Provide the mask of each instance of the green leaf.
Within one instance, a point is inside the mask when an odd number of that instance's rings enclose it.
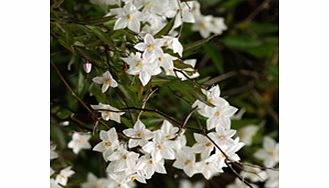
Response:
[[[175,18],[172,18],[160,31],[156,34],[155,35],[156,38],[166,35],[170,32],[173,27],[175,20]]]
[[[261,45],[263,43],[258,39],[250,36],[244,35],[237,35],[235,36],[230,36],[224,37],[223,42],[227,47],[234,49],[242,49],[253,48]]]
[[[221,52],[214,44],[210,43],[209,44],[205,44],[203,47],[205,52],[207,56],[211,59],[219,73],[224,73],[224,61]]]
[[[273,33],[278,32],[279,28],[277,24],[273,23],[265,23],[255,22],[251,22],[249,25],[249,29],[250,29],[255,32],[259,34],[269,34]]]
[[[175,60],[173,61],[175,69],[176,68],[181,69],[185,69],[190,68],[194,69],[191,65],[187,64],[186,65],[183,61],[176,59],[178,60]]]
[[[217,35],[213,35],[209,37],[198,41],[193,42],[189,44],[183,46],[184,51],[183,54],[183,58],[185,58],[196,53],[198,49],[202,47],[205,43],[209,42],[210,40],[216,36]]]
[[[90,29],[98,38],[107,44],[111,46],[113,46],[113,43],[112,42],[107,35],[107,34],[100,29],[96,27],[88,25],[86,27]]]

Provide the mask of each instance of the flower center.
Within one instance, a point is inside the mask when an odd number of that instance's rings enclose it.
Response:
[[[217,111],[215,114],[215,116],[219,117],[221,114],[221,112]]]
[[[133,182],[137,179],[136,178],[135,176],[131,176],[131,182]]]
[[[192,162],[189,160],[185,160],[184,165],[186,166]]]
[[[147,47],[148,50],[153,50],[154,48],[155,47],[151,44],[150,43]]]
[[[104,144],[106,147],[111,147],[112,145],[113,144],[109,141],[105,141]]]
[[[205,144],[206,147],[210,147],[212,144],[209,142]]]
[[[224,140],[226,138],[223,136],[218,137],[221,139],[219,140]]]
[[[153,164],[153,162],[151,159],[149,160],[148,161],[149,164]]]
[[[137,67],[137,68],[142,66],[142,62],[141,61],[137,62],[138,63],[134,66],[136,67]]]
[[[127,18],[130,22],[132,20],[132,16],[129,14],[127,17]]]
[[[104,79],[104,84],[107,85],[108,85],[112,82],[111,81],[110,79],[106,79],[105,81]]]

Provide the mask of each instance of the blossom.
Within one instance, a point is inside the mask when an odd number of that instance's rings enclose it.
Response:
[[[231,137],[235,135],[236,131],[231,129],[228,129],[228,130],[221,127],[216,127],[216,132],[214,132],[208,133],[208,136],[213,139],[216,143],[224,148],[224,149],[233,145],[234,145],[234,141]]]
[[[72,176],[72,175],[76,173],[72,170],[70,169],[73,167],[69,166],[67,167],[66,168],[61,170],[60,172],[56,177],[56,182],[64,186],[68,185],[67,184],[68,178]]]
[[[124,173],[116,173],[114,174],[109,174],[109,181],[108,188],[128,188],[135,187],[135,185],[133,181],[130,181],[132,180],[126,177],[128,176]]]
[[[226,129],[229,129],[231,125],[231,121],[230,119],[233,115],[238,109],[234,107],[229,105],[229,104],[225,99],[218,97],[215,102],[216,106],[215,107],[211,107],[199,101],[197,101],[191,106],[193,107],[198,106],[199,109],[202,109],[198,112],[202,115],[208,118],[207,121],[207,129],[210,130],[216,127],[222,127]]]
[[[203,159],[207,158],[214,149],[214,145],[213,144],[207,137],[197,133],[195,133],[193,134],[196,141],[196,142],[192,147],[193,151],[197,153],[201,153],[201,158]]]
[[[153,56],[155,56],[156,57],[161,55],[162,53],[163,55],[163,51],[161,47],[163,46],[163,40],[161,39],[154,39],[154,38],[151,34],[147,33],[144,38],[144,42],[139,43],[134,46],[136,49],[143,52],[143,58],[149,59],[150,58]]]
[[[50,188],[63,188],[59,185],[58,184],[56,181],[56,179],[55,181],[52,177],[50,180]]]
[[[237,137],[229,147],[225,147],[221,148],[225,154],[223,154],[218,148],[214,148],[216,149],[216,154],[219,155],[219,159],[224,161],[227,157],[228,158],[233,161],[239,161],[240,159],[240,157],[235,153],[238,152],[245,144],[241,142],[239,142],[239,137]],[[219,161],[219,165],[223,164],[222,163],[222,161]]]
[[[121,123],[120,117],[126,112],[120,112],[120,110],[110,105],[106,104],[99,103],[99,105],[91,105],[91,107],[95,110],[99,110],[97,111],[101,112],[102,119],[104,119],[106,121],[111,120],[115,121],[119,123]]]
[[[254,156],[259,159],[261,159],[264,161],[264,165],[267,167],[274,167],[279,161],[279,143],[276,143],[275,140],[270,137],[266,136],[265,136],[263,140],[263,148],[256,152]]]
[[[173,50],[174,53],[178,53],[180,57],[182,57],[183,49],[183,47],[179,41],[179,39],[175,37],[169,36],[164,36],[162,37],[164,41],[163,44],[163,46]]]
[[[147,85],[151,78],[151,76],[157,75],[161,73],[161,70],[158,64],[159,63],[156,63],[154,58],[153,57],[150,59],[145,58],[141,58],[141,53],[137,52],[136,54],[130,54],[130,56],[126,58],[121,58],[129,65],[129,69],[127,71],[128,74],[135,75],[139,75],[139,78],[143,86]]]
[[[104,159],[107,160],[107,159],[113,152],[113,151],[119,147],[119,143],[117,133],[115,128],[114,127],[107,131],[107,132],[103,130],[100,131],[100,139],[103,141],[99,143],[92,149],[95,151],[102,152],[103,154]]]
[[[140,22],[144,20],[145,19],[142,13],[138,11],[138,10],[132,3],[128,3],[122,8],[120,8],[112,9],[109,15],[116,15],[117,20],[116,21],[114,26],[114,30],[122,29],[128,27],[128,29],[137,33],[141,32],[140,31]]]
[[[162,53],[162,54],[156,57],[156,61],[159,65],[160,67],[164,67],[163,68],[166,72],[172,70],[174,67],[174,63],[173,61],[177,59],[176,57],[169,55],[171,54],[166,53]]]
[[[180,5],[178,7],[178,11],[179,11],[176,16],[173,28],[176,28],[183,24],[183,22],[190,23],[194,23],[195,21],[194,15],[193,14],[191,10],[193,9],[193,2],[187,1],[189,2],[180,2]]]
[[[218,168],[218,165],[216,165],[218,158],[216,155],[212,155],[206,159],[196,163],[196,168],[198,173],[199,172],[208,180],[212,178],[213,176],[218,174],[222,172],[223,172],[222,168]]]
[[[160,132],[157,132],[154,136],[153,140],[142,147],[143,150],[151,155],[154,161],[157,162],[161,160],[162,159],[175,159],[175,155],[171,142],[167,141],[164,134]]]
[[[165,161],[162,158],[160,161],[156,162],[152,159],[150,155],[143,155],[139,160],[138,165],[137,163],[138,169],[142,171],[142,173],[146,179],[150,179],[153,175],[155,172],[163,174],[166,174],[166,170],[164,166]]]
[[[131,148],[138,146],[144,146],[148,141],[150,139],[153,137],[153,133],[150,130],[146,129],[144,124],[139,120],[137,120],[134,126],[134,128],[131,128],[123,130],[123,132],[126,136],[130,137],[128,144],[128,147]]]
[[[87,141],[92,137],[89,135],[83,135],[79,133],[75,132],[76,133],[73,133],[72,139],[68,144],[68,148],[74,149],[73,150],[73,151],[76,155],[82,149],[90,149],[91,147],[90,143]]]
[[[116,173],[117,172],[129,172],[134,170],[131,168],[135,167],[139,154],[132,151],[127,151],[121,144],[120,147],[111,154],[107,159],[107,160],[111,161],[111,162],[107,168],[107,172],[111,173],[112,172]]]
[[[178,127],[174,127],[169,121],[165,120],[164,120],[161,126],[161,130],[160,128],[159,132],[160,130],[163,135],[164,133],[165,139],[169,140],[175,138],[177,135],[177,131],[178,133],[179,129]]]
[[[108,180],[103,178],[98,179],[94,174],[90,173],[88,173],[87,178],[87,182],[86,182],[81,185],[82,188],[107,188],[108,182]]]
[[[175,167],[181,169],[190,177],[191,177],[196,173],[195,164],[195,156],[193,152],[192,148],[185,146],[177,153],[175,162],[173,163],[173,167]]]
[[[248,146],[252,144],[252,139],[254,135],[255,135],[259,128],[258,126],[254,125],[249,125],[244,127],[240,129],[239,128],[238,134],[242,142],[244,142],[247,146],[248,144]]]
[[[109,89],[107,88],[112,87],[114,88],[118,86],[118,83],[113,78],[109,71],[106,71],[102,76],[98,77],[96,77],[92,79],[93,81],[94,82],[98,84],[102,84],[102,93],[104,93]]]

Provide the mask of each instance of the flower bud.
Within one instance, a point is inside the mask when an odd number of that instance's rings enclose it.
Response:
[[[83,68],[84,70],[87,74],[90,73],[90,72],[92,68],[92,64],[88,61],[87,62],[83,64]]]

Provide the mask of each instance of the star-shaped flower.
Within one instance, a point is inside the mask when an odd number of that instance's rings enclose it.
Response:
[[[151,154],[153,160],[156,162],[160,161],[162,159],[175,159],[175,154],[173,148],[171,147],[175,146],[170,142],[165,139],[165,135],[163,133],[159,132],[157,132],[154,136],[152,142],[148,142],[146,145],[144,145],[142,149],[146,152],[150,154]]]
[[[111,120],[115,121],[119,123],[121,123],[121,119],[119,118],[126,112],[120,112],[120,110],[116,108],[111,106],[111,105],[99,103],[99,105],[91,105],[91,107],[95,110],[99,110],[97,111],[101,112],[102,119],[104,119],[106,121]]]
[[[163,42],[165,42],[161,39],[154,39],[154,38],[151,34],[147,33],[144,38],[144,42],[139,43],[134,46],[136,49],[143,52],[143,58],[150,59],[148,58],[160,56],[162,53],[163,55],[163,51],[161,47],[163,46]]]
[[[131,3],[127,3],[123,8],[120,8],[112,9],[109,15],[116,15],[117,20],[116,21],[114,26],[114,30],[122,29],[128,27],[128,29],[137,33],[141,32],[140,31],[140,22],[144,20],[145,19],[142,13]]]
[[[185,146],[177,153],[175,162],[173,164],[174,167],[181,169],[190,177],[192,177],[196,172],[195,158],[195,154],[193,152],[192,148]]]
[[[72,167],[70,166],[66,168],[61,170],[59,174],[56,177],[56,182],[64,186],[68,185],[67,184],[68,178],[72,176],[72,175],[76,173],[72,170],[71,169]]]
[[[102,76],[93,78],[93,82],[97,83],[98,84],[102,84],[102,93],[104,93],[109,89],[107,88],[112,87],[114,88],[118,86],[118,83],[113,78],[109,71],[106,71]]]
[[[146,86],[149,81],[150,81],[151,77],[152,76],[157,75],[161,73],[161,69],[158,63],[157,64],[153,56],[151,59],[143,58],[141,58],[141,53],[137,52],[136,54],[131,54],[126,58],[121,58],[129,65],[129,69],[127,71],[128,74],[135,75],[139,75],[139,78],[143,86]]]
[[[107,159],[113,152],[113,151],[119,147],[119,142],[116,130],[114,127],[107,131],[107,132],[103,130],[100,131],[100,139],[103,141],[99,143],[92,149],[95,151],[102,152],[103,154],[104,159],[107,160]]]
[[[81,149],[90,149],[91,147],[90,143],[88,141],[91,137],[90,135],[86,134],[81,134],[77,132],[73,133],[72,139],[68,144],[68,148],[71,148],[75,154],[78,154]]]
[[[123,132],[126,136],[130,137],[128,144],[128,147],[131,148],[138,146],[144,146],[152,137],[153,139],[153,134],[150,130],[146,129],[144,124],[139,120],[137,120],[134,126],[134,128],[131,128],[123,130]]]
[[[265,136],[263,140],[263,149],[260,150],[255,153],[255,156],[256,158],[264,160],[264,165],[267,167],[274,167],[279,161],[279,144],[275,142],[275,140],[270,137],[266,136]]]

